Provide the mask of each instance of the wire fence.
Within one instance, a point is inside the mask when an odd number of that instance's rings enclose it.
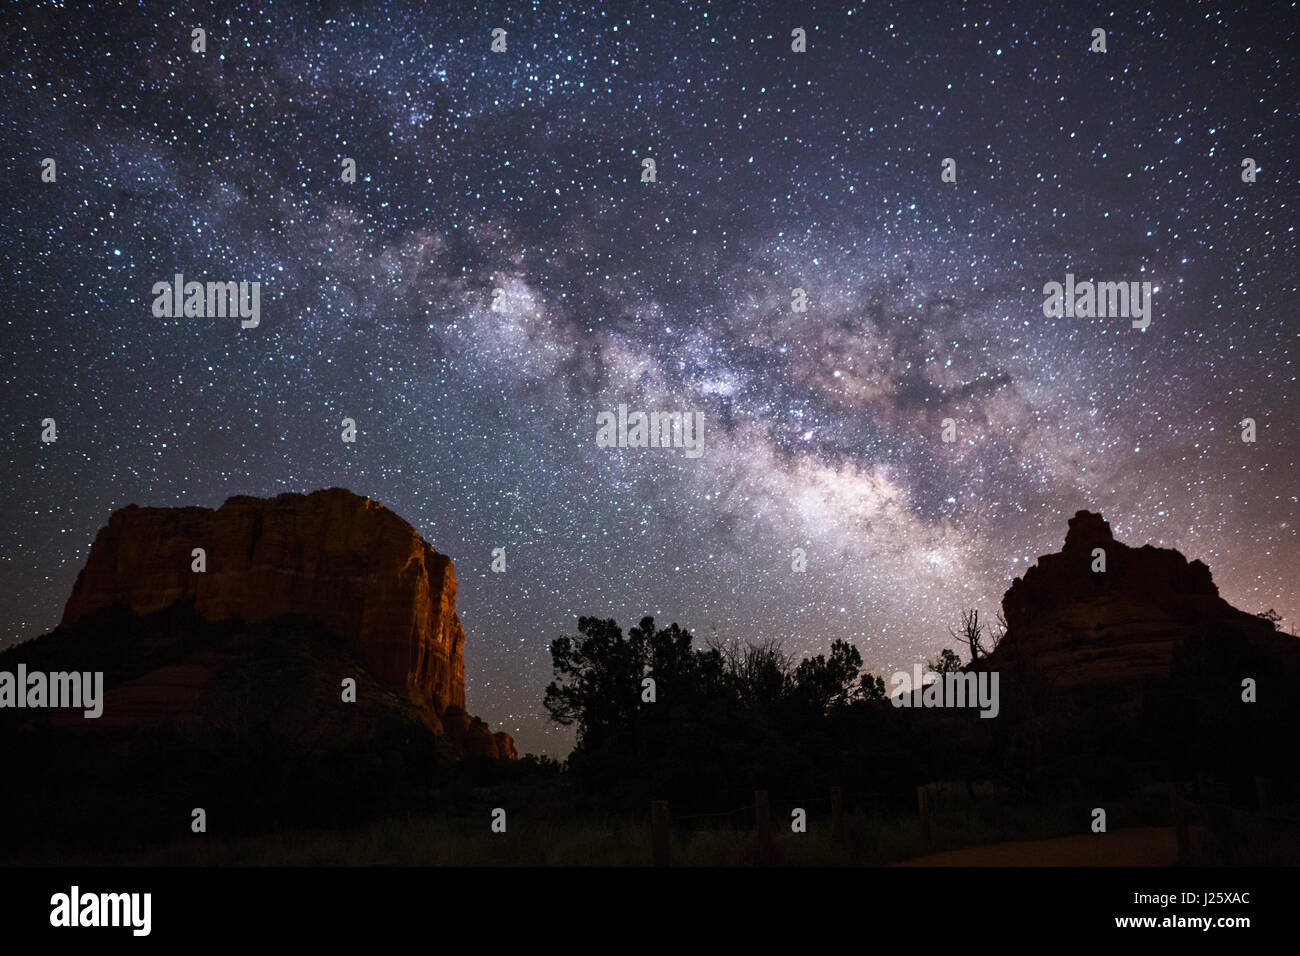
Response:
[[[767,804],[774,819],[790,820],[795,810],[802,810],[809,820],[832,819],[838,809],[846,813],[885,811],[895,812],[906,807],[896,794],[886,794],[880,791],[852,790],[831,787],[821,791],[800,796],[771,796],[769,791],[760,791],[769,794]],[[756,791],[722,793],[716,801],[724,804],[734,802],[739,804],[730,809],[704,810],[670,814],[673,823],[704,825],[733,824],[738,827],[754,825],[757,805],[753,798]],[[924,784],[927,791],[935,794],[930,801],[931,808],[948,808],[950,801],[942,796],[942,784]],[[987,785],[979,784],[975,792],[978,797],[987,794]]]
[[[1292,807],[1288,812],[1270,804],[1268,781],[1256,777],[1259,809],[1246,809],[1215,801],[1222,793],[1201,781],[1195,791],[1200,800],[1190,800],[1180,785],[1170,785],[1161,816],[1174,827],[1180,862],[1300,864],[1300,818]],[[815,826],[829,834],[834,843],[845,844],[845,814],[883,808],[877,793],[830,787],[823,795],[792,799],[772,799],[768,791],[752,791],[752,798],[729,809],[670,814],[668,801],[652,802],[652,839],[655,865],[670,865],[671,831],[716,828],[753,833],[756,858],[760,863],[776,860],[774,832],[800,819],[809,830]],[[983,822],[995,833],[1014,821],[1001,819],[1025,811],[1018,794],[986,781],[937,781],[916,787],[914,813],[923,846],[932,847],[955,827],[966,830],[992,807],[999,809]],[[1063,820],[1079,814],[1078,796],[1062,803]],[[897,812],[897,803],[890,800],[888,809]]]
[[[1294,806],[1287,811],[1272,805],[1270,781],[1257,777],[1258,809],[1227,805],[1223,788],[1201,784],[1198,788],[1198,799],[1192,799],[1178,787],[1171,788],[1170,793],[1180,861],[1219,865],[1300,865],[1300,819]]]
[[[716,811],[705,811],[671,814],[671,821],[685,825],[708,826],[716,827],[720,825],[741,828],[753,825],[758,807],[757,802],[751,801],[731,809]],[[773,818],[790,819],[796,810],[802,810],[810,820],[833,816],[834,808],[831,797],[804,799],[769,799],[768,808]]]
[[[727,810],[670,814],[668,801],[651,801],[651,818],[652,859],[655,866],[671,866],[672,831],[675,826],[707,824],[713,828],[721,824],[733,830],[753,829],[753,862],[763,865],[779,862],[780,856],[774,836],[773,816],[791,819],[798,832],[806,832],[810,806],[819,811],[823,808],[829,809],[831,821],[830,834],[837,844],[845,843],[843,789],[834,786],[825,798],[813,800],[771,800],[767,790],[754,790],[752,803],[748,802]]]

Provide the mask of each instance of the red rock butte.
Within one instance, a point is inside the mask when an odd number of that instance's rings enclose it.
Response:
[[[1208,567],[1198,560],[1188,561],[1179,551],[1149,546],[1135,548],[1116,541],[1107,522],[1098,514],[1080,510],[1070,521],[1062,552],[1039,557],[1036,565],[1011,584],[1002,601],[1007,633],[995,652],[981,666],[1015,668],[1018,661],[1030,662],[1056,679],[1060,687],[1120,684],[1169,675],[1176,646],[1189,639],[1217,629],[1264,647],[1293,663],[1300,654],[1300,640],[1278,632],[1272,623],[1233,607],[1219,595]],[[1105,572],[1093,570],[1095,548],[1104,552]]]
[[[234,496],[216,510],[198,507],[162,508],[131,506],[115,511],[97,536],[64,610],[64,626],[98,609],[121,605],[142,616],[191,599],[198,615],[215,622],[234,618],[253,623],[288,614],[301,615],[343,638],[377,680],[407,695],[436,730],[464,739],[468,752],[497,757],[517,757],[510,735],[488,733],[484,723],[465,714],[464,631],[455,611],[457,584],[452,561],[425,542],[411,525],[375,501],[337,487],[308,494],[283,494],[273,498]],[[206,571],[192,571],[193,550],[203,548]]]

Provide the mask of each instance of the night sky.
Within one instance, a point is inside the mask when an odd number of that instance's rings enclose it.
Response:
[[[97,530],[125,504],[217,506],[227,498],[342,486],[385,503],[456,563],[470,711],[516,736],[521,750],[565,752],[571,737],[548,726],[541,705],[553,637],[576,633],[576,615],[678,621],[704,639],[779,637],[799,657],[850,638],[877,674],[936,656],[967,606],[992,617],[1011,578],[1060,544],[1076,509],[1101,510],[1123,542],[1174,547],[1209,564],[1225,599],[1300,624],[1297,342],[1297,4],[1236,13],[1219,4],[766,4],[624,4],[334,5],[7,5],[0,29],[5,180],[0,358],[0,639],[28,638],[54,627]],[[236,318],[155,318],[151,288],[179,272],[189,281],[261,281],[261,325],[245,330]],[[1153,282],[1151,326],[1139,331],[1125,318],[1045,317],[1043,285],[1076,279]],[[596,447],[595,416],[617,408],[704,413],[704,451]],[[1107,53],[1088,52],[1093,27],[1106,29]],[[207,29],[207,53],[191,52],[192,28]],[[807,30],[807,53],[791,52],[793,28]],[[793,288],[807,290],[808,312],[791,311]],[[494,27],[506,29],[506,53],[490,52]],[[957,182],[940,181],[943,158],[956,159]],[[656,160],[657,183],[640,181],[644,157]],[[495,547],[506,548],[506,573],[489,570]],[[343,157],[357,160],[357,182],[342,182]],[[57,420],[57,442],[40,441],[45,417]],[[343,418],[356,419],[356,444],[341,441]],[[1242,182],[1243,158],[1257,161],[1257,183]],[[43,158],[56,159],[57,181],[41,182]],[[1256,419],[1257,442],[1241,441],[1244,417]],[[942,419],[955,420],[957,442],[941,442]],[[807,572],[792,571],[793,549],[807,552]]]

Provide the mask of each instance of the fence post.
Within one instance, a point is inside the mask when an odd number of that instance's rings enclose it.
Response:
[[[917,785],[917,797],[923,843],[927,849],[931,849],[933,842],[933,829],[925,785]]]
[[[774,862],[775,854],[771,825],[769,797],[767,790],[755,791],[756,833],[756,861],[758,865],[769,865]]]
[[[1190,836],[1187,819],[1186,804],[1177,784],[1173,784],[1170,791],[1172,815],[1176,833],[1177,855],[1178,862],[1182,864],[1187,862],[1190,856]]]
[[[846,844],[846,837],[842,793],[842,788],[838,786],[832,786],[830,795],[832,815],[832,840],[835,845],[842,846]]]
[[[1262,776],[1256,775],[1254,779],[1259,807],[1260,811],[1266,813],[1270,810],[1271,800],[1269,782],[1268,778]]]
[[[1220,803],[1217,784],[1205,770],[1197,770],[1197,789],[1200,804]]]
[[[670,818],[668,801],[656,800],[651,803],[652,819],[652,859],[654,867],[667,867],[671,865],[670,858]]]

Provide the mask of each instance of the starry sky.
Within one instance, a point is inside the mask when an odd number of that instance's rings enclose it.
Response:
[[[470,709],[530,751],[567,752],[572,737],[548,725],[541,704],[553,637],[575,633],[577,615],[676,620],[703,640],[778,637],[799,657],[851,639],[877,674],[936,656],[967,606],[992,617],[1011,578],[1063,542],[1067,518],[1080,508],[1102,511],[1121,541],[1176,548],[1207,563],[1229,602],[1300,624],[1297,343],[1297,4],[1235,10],[1219,4],[724,3],[468,4],[9,4],[0,31],[0,118],[6,174],[0,340],[0,642],[32,637],[54,627],[97,530],[125,504],[217,506],[228,497],[342,486],[385,503],[456,563]],[[154,318],[152,286],[178,272],[198,281],[261,281],[261,325],[242,330],[238,318]],[[1154,283],[1151,326],[1139,331],[1125,318],[1045,318],[1043,285],[1076,278]],[[617,408],[703,413],[705,452],[596,447],[595,416]],[[1106,29],[1107,53],[1088,51],[1094,27]],[[206,53],[191,51],[192,28],[207,30]],[[807,53],[791,51],[793,28],[807,30]],[[341,181],[343,157],[357,160],[357,182]],[[957,182],[940,181],[943,158],[956,159]],[[42,158],[56,159],[57,181],[41,182]],[[808,312],[791,311],[793,288],[806,289]],[[1256,419],[1257,442],[1241,441],[1242,418]],[[45,417],[57,420],[58,441],[40,441]],[[1257,161],[1257,183],[1241,181],[1244,157]],[[341,441],[342,418],[356,420],[357,442]],[[506,548],[506,572],[490,571],[495,547]],[[495,27],[506,30],[506,52],[490,52]],[[954,420],[957,441],[941,442],[942,419]],[[792,571],[793,549],[807,552],[807,572]],[[640,181],[647,156],[658,181]]]

